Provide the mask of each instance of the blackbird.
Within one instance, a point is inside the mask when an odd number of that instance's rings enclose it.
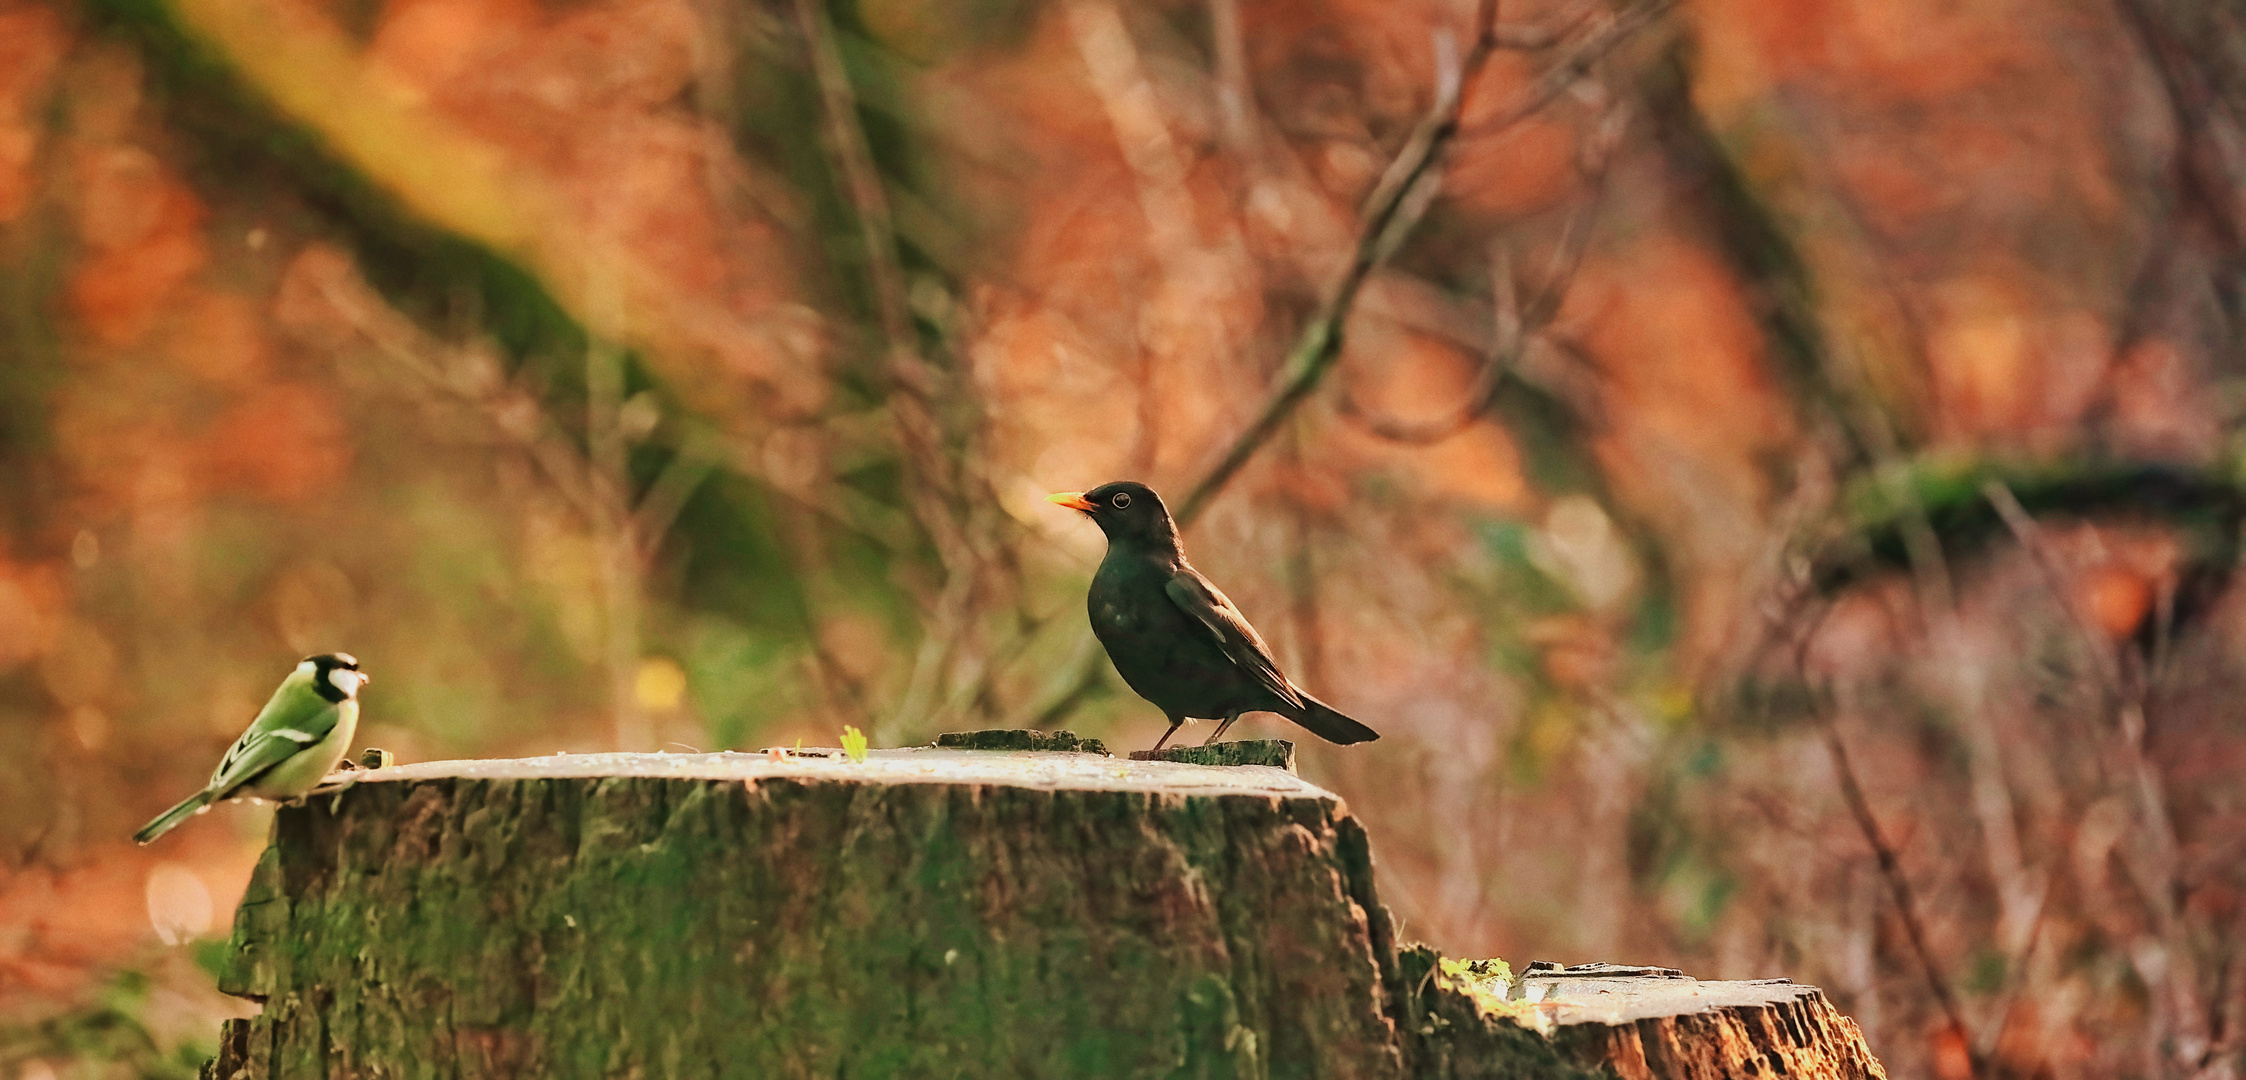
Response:
[[[1379,739],[1378,733],[1297,688],[1279,669],[1264,641],[1230,600],[1187,561],[1174,524],[1159,496],[1144,484],[1117,480],[1089,491],[1053,494],[1048,501],[1084,512],[1104,531],[1109,549],[1090,585],[1088,605],[1091,627],[1129,687],[1165,712],[1171,725],[1154,747],[1158,751],[1188,718],[1223,720],[1204,745],[1215,742],[1244,712],[1265,711],[1280,714],[1329,742],[1346,745]]]

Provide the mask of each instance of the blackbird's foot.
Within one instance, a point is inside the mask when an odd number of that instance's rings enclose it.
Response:
[[[1212,734],[1202,745],[1207,746],[1215,744],[1238,719],[1238,713],[1224,719]]]
[[[1170,727],[1157,742],[1150,752],[1160,752],[1168,741],[1183,726],[1184,718],[1172,718]]]

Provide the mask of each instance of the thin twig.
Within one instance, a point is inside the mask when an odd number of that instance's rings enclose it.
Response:
[[[1817,625],[1813,622],[1797,642],[1795,656],[1796,672],[1810,690],[1812,712],[1821,729],[1837,773],[1843,798],[1863,837],[1875,855],[1877,867],[1890,888],[1909,941],[1929,987],[1948,1024],[1966,1050],[1973,1077],[1985,1076],[1985,1065],[1966,1024],[1956,996],[1928,946],[1915,895],[1893,846],[1886,839],[1860,784],[1835,721],[1819,690],[1810,684],[1805,658]]]
[[[626,378],[624,350],[614,343],[589,337],[585,350],[584,470],[588,487],[597,494],[590,526],[601,556],[597,559],[613,742],[618,750],[640,750],[655,740],[653,729],[641,707],[637,688],[646,565],[641,539],[637,538],[629,467],[630,445],[621,420]],[[604,309],[597,322],[621,326],[621,299],[603,265],[596,262],[590,275],[594,307]]]
[[[1528,325],[1520,311],[1509,258],[1501,247],[1494,256],[1493,283],[1496,316],[1491,340],[1462,400],[1444,415],[1427,420],[1411,421],[1370,413],[1346,387],[1337,393],[1338,414],[1377,437],[1394,442],[1422,446],[1441,442],[1472,426],[1493,408],[1540,327]],[[1576,223],[1572,216],[1568,224],[1571,231]]]
[[[821,95],[824,142],[859,225],[869,288],[884,341],[886,368],[890,382],[889,409],[896,428],[906,475],[906,496],[951,573],[965,572],[971,559],[950,499],[957,492],[943,466],[951,457],[943,452],[941,432],[930,405],[940,379],[921,354],[911,318],[889,201],[858,114],[858,101],[822,0],[795,0],[794,8]]]
[[[1189,525],[1314,387],[1341,355],[1346,320],[1365,281],[1412,226],[1425,203],[1411,198],[1421,183],[1433,175],[1442,152],[1458,132],[1465,88],[1475,81],[1496,49],[1497,0],[1480,0],[1475,39],[1456,76],[1438,87],[1436,101],[1366,198],[1354,253],[1339,282],[1300,336],[1274,388],[1256,418],[1182,501],[1175,515],[1180,525]]]
[[[1099,684],[1104,655],[1095,637],[1086,629],[1077,634],[1068,655],[1063,661],[1056,675],[1006,726],[1011,727],[1045,728],[1069,714],[1090,695]]]
[[[1867,408],[1872,439],[1865,444],[1876,461],[1877,476],[1901,511],[1897,519],[1932,655],[1929,667],[1938,676],[1966,742],[1973,811],[1980,825],[1989,874],[1998,891],[2007,960],[2015,963],[2030,940],[2048,882],[2048,873],[2029,866],[2021,842],[2016,803],[2006,775],[2005,743],[1990,717],[1985,673],[1972,656],[1958,604],[1958,590],[1943,548],[1924,502],[1899,458],[1884,414]],[[1977,1061],[1983,1058],[1969,1031],[1959,1030],[1970,1057]]]
[[[1209,0],[1211,36],[1214,44],[1217,94],[1223,134],[1233,153],[1243,160],[1254,160],[1255,154],[1256,131],[1250,116],[1253,91],[1248,74],[1243,33],[1238,0]]]
[[[655,555],[654,547],[670,530],[689,499],[719,464],[719,456],[690,438],[675,448],[671,458],[641,496],[632,516],[633,531],[642,544],[641,557],[645,559]]]
[[[861,538],[894,556],[902,556],[919,547],[906,512],[878,501],[846,485],[791,484],[778,482],[760,464],[757,448],[737,435],[689,417],[677,417],[662,430],[669,432],[674,452],[689,457],[705,457],[730,474],[762,483],[764,490],[808,512],[814,518]]]
[[[2010,1028],[2021,1003],[2025,1000],[2030,974],[2049,914],[2050,875],[2040,875],[2043,879],[2034,902],[2034,912],[2025,939],[2016,952],[2007,956],[2002,986],[1988,1015],[1982,1035],[1976,1045],[1985,1055],[1993,1054],[2001,1043],[2005,1031]]]
[[[1442,153],[1461,133],[1460,121],[1466,88],[1473,84],[1498,46],[1496,0],[1483,0],[1478,10],[1475,39],[1455,78],[1438,87],[1437,100],[1366,199],[1354,253],[1339,282],[1304,330],[1256,417],[1181,502],[1176,517],[1181,526],[1190,524],[1320,382],[1341,355],[1348,316],[1364,283],[1416,223],[1435,182]],[[1627,11],[1577,45],[1516,103],[1474,129],[1474,134],[1489,134],[1518,123],[1545,107],[1579,79],[1584,68],[1670,7],[1674,0],[1653,0]]]
[[[2235,196],[2240,180],[2236,155],[2224,142],[2219,121],[2223,100],[2192,56],[2190,48],[2158,18],[2144,0],[2122,0],[2116,5],[2146,52],[2162,82],[2175,129],[2184,136],[2173,153],[2178,188],[2188,204],[2209,223],[2223,249],[2235,251],[2246,238],[2246,222],[2240,222]]]
[[[1288,572],[1293,639],[1299,653],[1289,664],[1307,686],[1323,685],[1324,663],[1324,631],[1316,571],[1315,532],[1311,507],[1298,502],[1290,508],[1292,532]],[[1299,468],[1303,465],[1303,425],[1297,423],[1290,433],[1288,452],[1292,466]]]
[[[1612,21],[1586,37],[1543,73],[1524,95],[1512,106],[1460,132],[1464,137],[1479,137],[1499,133],[1532,116],[1550,104],[1582,78],[1589,67],[1666,12],[1678,0],[1650,0],[1617,14]]]
[[[2148,710],[2165,640],[2156,649],[2152,673],[2125,673],[2119,654],[2101,637],[2094,621],[2065,586],[2065,578],[2041,528],[2006,485],[1992,479],[1981,489],[2020,545],[2028,551],[2046,587],[2071,623],[2115,712],[2117,740],[2137,798],[2150,866],[2125,857],[2157,936],[2172,946],[2165,976],[2173,1022],[2204,1024],[2207,1020],[2196,1007],[2197,956],[2179,899],[2183,892],[2178,840],[2161,773],[2145,754]],[[2163,587],[2156,616],[2164,621],[2173,615],[2173,592]],[[2155,981],[2155,972],[2138,968],[2148,983]]]
[[[892,735],[894,727],[931,710],[942,675],[964,640],[985,564],[971,531],[970,499],[989,495],[971,480],[975,475],[967,455],[948,446],[933,404],[944,382],[922,354],[907,302],[905,283],[889,201],[858,114],[858,102],[823,0],[795,0],[794,9],[821,95],[824,139],[856,216],[867,260],[868,282],[884,340],[890,391],[887,402],[901,452],[905,501],[928,534],[944,571],[943,584],[926,604],[927,628],[891,726],[876,735]]]
[[[2150,688],[2146,679],[2124,679],[2116,652],[2102,640],[2090,615],[2081,609],[2065,585],[2065,578],[2040,527],[2005,484],[1991,480],[1981,489],[2022,547],[2030,553],[2046,588],[2068,618],[2116,711],[2118,735],[2140,799],[2154,855],[2160,864],[2158,887],[2144,889],[2148,906],[2167,937],[2174,933],[2177,842],[2159,774],[2144,755],[2145,713]]]
[[[354,275],[331,272],[308,274],[310,288],[380,356],[433,392],[454,398],[482,416],[491,429],[518,446],[547,477],[554,490],[583,521],[602,551],[600,570],[613,742],[626,749],[647,745],[654,738],[633,690],[639,661],[647,566],[687,500],[711,470],[710,461],[680,446],[649,489],[635,498],[626,466],[634,438],[620,421],[625,357],[613,344],[596,342],[587,348],[587,400],[583,446],[573,442],[532,391],[511,381],[475,377],[479,358],[469,349],[437,342],[388,306]]]
[[[459,400],[479,413],[493,431],[522,449],[546,476],[556,493],[589,523],[597,516],[596,494],[587,484],[579,453],[533,392],[508,380],[486,388],[477,380],[462,379],[425,359],[422,352],[435,350],[436,343],[425,340],[418,327],[383,304],[362,281],[354,277],[320,279],[313,287],[338,315],[381,355],[432,390]]]
[[[1494,31],[1497,46],[1504,49],[1522,51],[1535,51],[1549,48],[1563,41],[1601,9],[1601,5],[1593,2],[1577,3],[1561,13],[1560,17],[1533,24],[1498,24]]]
[[[847,199],[857,220],[877,321],[888,344],[894,348],[910,343],[912,330],[890,206],[884,185],[873,163],[870,145],[857,117],[858,103],[823,0],[795,0],[793,8],[821,96],[822,134]]]
[[[2021,547],[2030,555],[2044,586],[2065,615],[2070,628],[2077,636],[2083,652],[2097,674],[2102,690],[2114,700],[2124,697],[2119,668],[2112,651],[2100,637],[2092,618],[2082,610],[2065,584],[2066,579],[2038,524],[2004,483],[1993,479],[1983,483],[1980,490]]]
[[[1380,438],[1418,446],[1443,441],[1472,425],[1494,407],[1508,380],[1514,377],[1531,343],[1555,319],[1582,263],[1605,188],[1607,166],[1621,133],[1621,123],[1611,121],[1601,125],[1587,168],[1582,169],[1589,193],[1567,217],[1537,295],[1524,309],[1518,302],[1509,261],[1499,247],[1493,272],[1496,315],[1491,343],[1463,401],[1447,415],[1429,421],[1407,422],[1368,414],[1345,388],[1339,395],[1339,412]]]

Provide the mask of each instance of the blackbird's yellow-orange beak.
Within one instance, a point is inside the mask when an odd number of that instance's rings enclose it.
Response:
[[[1047,500],[1052,503],[1087,513],[1091,513],[1096,509],[1095,504],[1087,500],[1082,492],[1063,492],[1048,495]]]

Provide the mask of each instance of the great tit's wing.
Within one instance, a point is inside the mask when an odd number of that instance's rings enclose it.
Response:
[[[1283,701],[1298,709],[1303,708],[1303,699],[1278,668],[1266,644],[1238,609],[1219,589],[1190,566],[1181,566],[1164,587],[1172,601],[1204,625],[1212,634],[1228,658]]]
[[[207,788],[215,801],[227,798],[240,788],[318,741],[320,737],[292,729],[282,728],[270,732],[246,733],[230,750]]]
[[[325,700],[313,689],[308,674],[292,673],[222,759],[207,788],[220,800],[289,757],[321,741],[332,732],[340,716],[337,706]]]

